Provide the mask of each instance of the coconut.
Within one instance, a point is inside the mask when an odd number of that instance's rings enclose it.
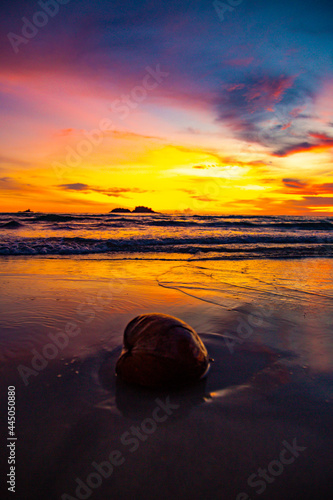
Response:
[[[178,386],[197,381],[207,373],[210,365],[207,351],[202,341],[194,329],[183,321],[165,314],[153,313],[138,316],[129,323],[124,332],[124,341],[122,351],[116,365],[116,374],[126,382],[148,387]]]

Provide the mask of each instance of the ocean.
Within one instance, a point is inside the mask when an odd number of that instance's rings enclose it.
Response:
[[[104,258],[147,259],[154,253],[154,259],[179,260],[200,260],[278,258],[333,257],[333,217],[305,216],[227,216],[205,215],[151,214],[51,214],[26,212],[24,213],[0,213],[0,255],[88,255],[92,258],[98,254],[103,254]]]

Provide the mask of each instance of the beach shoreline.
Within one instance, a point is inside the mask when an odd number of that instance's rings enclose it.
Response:
[[[143,261],[64,257],[5,257],[1,272],[1,332],[2,402],[8,386],[16,386],[17,408],[17,433],[21,450],[17,457],[17,498],[77,498],[90,490],[89,497],[103,500],[108,497],[117,498],[156,498],[245,498],[289,499],[300,498],[314,499],[330,493],[330,465],[332,402],[332,295],[330,289],[333,261],[329,259],[224,261],[198,262]],[[147,312],[161,312],[178,317],[196,328],[215,361],[205,381],[184,390],[151,392],[120,384],[114,376],[114,368],[121,344],[124,327],[134,316]],[[157,400],[174,404],[165,422],[151,422]],[[295,442],[302,449],[292,464],[276,465],[283,450]],[[106,461],[112,464],[113,471],[107,479],[93,465]],[[269,466],[275,459],[267,480],[258,475],[258,469]],[[93,472],[101,477],[101,484],[93,488],[94,475],[89,487],[87,479]],[[142,438],[132,435],[133,428],[141,428]],[[100,371],[102,364],[107,367],[105,380]]]

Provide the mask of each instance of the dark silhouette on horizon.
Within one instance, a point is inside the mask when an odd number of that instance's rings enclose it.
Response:
[[[132,210],[132,211],[126,208],[116,208],[110,211],[109,213],[157,213],[151,209],[151,208],[143,206],[136,206],[134,210]]]

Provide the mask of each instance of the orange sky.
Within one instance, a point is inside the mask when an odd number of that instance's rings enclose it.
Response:
[[[6,129],[2,134],[1,194],[2,211],[15,211],[29,208],[35,211],[60,212],[105,212],[117,206],[132,208],[142,203],[158,211],[191,211],[197,213],[284,214],[333,213],[332,142],[325,136],[313,136],[317,144],[307,150],[292,151],[282,156],[275,155],[261,143],[241,141],[222,123],[214,123],[213,113],[204,106],[164,96],[162,88],[148,92],[144,102],[129,110],[125,119],[109,107],[117,98],[117,92],[107,100],[106,95],[98,97],[80,82],[69,78],[55,94],[52,90],[52,80],[42,75],[19,79],[9,74],[1,74],[1,81],[9,95],[18,95],[24,107],[7,116]],[[319,121],[324,119],[329,105],[332,86],[327,86],[316,104]],[[34,109],[34,116],[28,122],[25,110],[29,106]],[[159,114],[150,105],[157,102]],[[186,124],[193,123],[193,128],[180,127]],[[57,122],[66,123],[67,127],[57,126]]]

